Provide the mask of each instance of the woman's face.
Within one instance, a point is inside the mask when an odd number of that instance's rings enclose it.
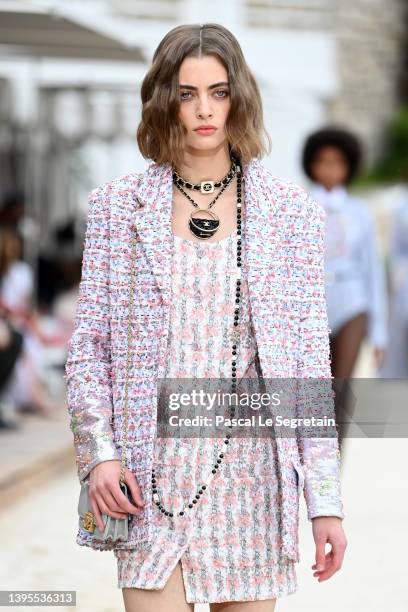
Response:
[[[179,69],[180,101],[180,110],[179,117],[186,129],[184,145],[186,150],[196,153],[212,151],[226,146],[226,137],[224,129],[230,107],[228,76],[226,69],[218,59],[212,56],[205,56],[201,58],[188,57],[184,59]],[[203,125],[212,125],[215,129],[200,132],[196,129]]]
[[[343,185],[347,179],[348,171],[348,166],[347,161],[341,151],[335,147],[331,146],[324,146],[319,149],[311,165],[311,170],[314,180],[329,189],[331,189],[339,185]]]

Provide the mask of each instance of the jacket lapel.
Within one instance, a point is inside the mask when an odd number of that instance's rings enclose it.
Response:
[[[171,276],[170,272],[173,244],[171,223],[172,201],[172,173],[171,166],[166,164],[158,165],[152,161],[142,176],[137,195],[137,200],[140,204],[134,211],[135,226],[140,241],[144,249],[152,270],[155,276],[165,304],[170,303],[171,285]]]
[[[138,188],[137,199],[139,205],[134,212],[135,227],[161,292],[164,304],[169,304],[171,296],[171,264],[173,249],[173,239],[171,219],[172,209],[172,171],[170,165],[151,162],[143,174]],[[247,164],[243,164],[243,172],[246,219],[246,233],[244,230],[244,259],[243,264],[247,277],[252,303],[261,297],[262,288],[266,278],[266,265],[273,246],[270,236],[269,229],[273,219],[274,203],[265,187],[262,164],[255,159]]]

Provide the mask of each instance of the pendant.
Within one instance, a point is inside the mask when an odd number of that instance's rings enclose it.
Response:
[[[201,239],[207,239],[212,237],[217,231],[219,227],[219,218],[214,213],[207,209],[198,209],[197,211],[193,211],[190,215],[189,224],[189,228],[192,234],[197,237]],[[193,215],[198,212],[203,212],[211,216],[211,218],[193,217]]]
[[[202,194],[214,193],[214,181],[202,181],[201,184],[200,190]]]

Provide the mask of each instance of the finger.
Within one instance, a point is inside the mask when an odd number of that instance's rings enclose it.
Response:
[[[343,561],[345,552],[345,546],[346,545],[341,542],[334,542],[332,545],[333,556],[332,559],[332,565],[335,569],[335,571],[338,571],[342,566]]]
[[[325,549],[326,538],[321,537],[316,539],[316,554],[315,552],[316,570],[321,571],[325,569],[326,564],[326,560]]]
[[[346,547],[346,542],[342,539],[335,539],[331,544],[332,548],[331,555],[331,561],[329,569],[333,573],[339,570],[342,566],[343,561]]]
[[[96,498],[100,511],[104,514],[111,516],[115,518],[125,518],[128,514],[120,511],[118,511],[112,510],[109,505],[105,501],[103,497],[99,496]]]
[[[126,512],[130,512],[133,514],[140,514],[141,508],[132,504],[129,498],[124,493],[119,485],[114,494],[118,496],[120,505],[122,509],[126,509]],[[128,485],[127,490],[127,495],[130,496],[130,489]]]
[[[109,511],[109,515],[118,517],[123,518],[127,516],[128,512],[122,509],[122,508],[117,501],[113,493],[108,489],[106,489],[101,492],[103,500],[105,504]]]
[[[325,567],[330,561],[331,551],[330,551],[325,554]],[[316,563],[311,566],[312,569],[316,569],[317,567],[317,563]],[[317,571],[321,571],[323,570],[319,570]]]
[[[331,568],[327,569],[323,572],[319,574],[318,578],[318,582],[321,582],[326,580],[330,578],[337,570],[334,569],[334,568]]]
[[[119,486],[119,481],[114,480],[101,483],[99,483],[98,488],[94,490],[98,495],[100,500],[104,505],[107,511],[104,510],[105,513],[118,518],[122,518],[130,513],[135,514],[139,513],[140,509],[132,504]],[[101,505],[100,508],[102,510]]]
[[[98,527],[101,532],[103,531],[104,527],[102,519],[97,502],[94,496],[90,496],[91,507],[95,518],[95,522],[96,522]]]
[[[330,561],[329,563],[323,572],[319,573],[319,582],[328,579],[341,568],[344,556],[345,546],[343,543],[337,543],[332,545],[332,549],[330,555]]]
[[[332,562],[332,554],[330,551],[326,556],[325,561],[325,565],[323,569],[324,570],[316,570],[313,574],[314,577],[318,577],[318,578],[326,575],[330,571]]]
[[[137,507],[132,504],[123,492],[119,485],[119,482],[115,482],[113,483],[109,483],[108,488],[103,489],[103,496],[106,504],[114,510],[128,514],[137,514],[140,512],[140,508]]]
[[[120,487],[119,484],[115,484],[111,490],[110,490],[105,498],[107,502],[107,497],[109,492],[109,498],[111,501],[108,505],[117,512],[121,512],[126,515],[130,513],[132,514],[136,514],[140,512],[140,508],[138,508],[132,504],[130,502]]]
[[[146,501],[144,500],[142,496],[140,487],[134,474],[129,470],[125,474],[125,481],[129,488],[131,493],[132,498],[136,505],[143,507],[146,505]]]
[[[331,551],[329,551],[329,552],[325,554],[324,562],[324,566],[325,568],[329,565],[331,557]],[[325,570],[318,570],[317,567],[317,563],[315,563],[311,566],[312,568],[312,569],[316,570],[315,574],[312,575],[317,576],[315,575],[319,574]]]

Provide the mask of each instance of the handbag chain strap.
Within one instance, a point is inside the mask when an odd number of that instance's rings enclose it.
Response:
[[[134,232],[132,236],[131,271],[131,275],[129,297],[129,311],[128,322],[127,345],[127,362],[125,384],[125,405],[124,414],[122,418],[122,449],[121,460],[120,483],[124,485],[125,481],[126,452],[128,441],[128,384],[130,367],[131,343],[131,317],[133,309],[134,299],[134,289],[136,265],[136,245],[137,241],[136,232]]]

